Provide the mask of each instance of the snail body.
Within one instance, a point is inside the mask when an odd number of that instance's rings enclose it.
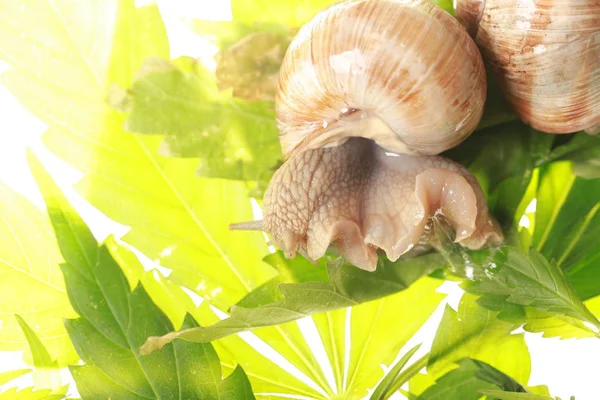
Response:
[[[522,121],[541,131],[551,133],[570,133],[583,130],[593,133],[600,132],[600,3],[596,0],[557,1],[543,0],[457,0],[456,17],[462,22],[481,49],[484,57],[499,78],[502,90],[515,112]]]
[[[482,115],[486,92],[486,77],[482,59],[476,46],[461,24],[440,8],[424,0],[355,0],[336,5],[322,12],[300,30],[288,49],[281,67],[276,102],[276,114],[283,152],[287,159],[273,177],[265,194],[263,206],[264,220],[232,225],[234,229],[260,229],[270,234],[274,243],[290,258],[299,252],[312,261],[320,258],[331,244],[336,246],[344,257],[359,268],[372,271],[377,266],[377,250],[381,248],[392,261],[416,247],[427,246],[432,216],[442,214],[456,230],[456,242],[472,249],[502,241],[500,229],[489,215],[484,195],[476,180],[461,166],[435,155],[458,144],[475,129]]]

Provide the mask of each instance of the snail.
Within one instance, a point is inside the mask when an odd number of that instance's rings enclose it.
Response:
[[[456,17],[467,29],[481,49],[484,57],[499,78],[502,89],[515,112],[522,121],[540,131],[557,134],[568,133],[584,130],[591,134],[600,133],[600,2],[595,0],[559,1],[541,0],[456,0]]]
[[[442,9],[424,0],[356,0],[335,5],[323,11],[301,28],[287,51],[280,70],[276,109],[280,140],[286,160],[274,175],[265,194],[263,205],[264,220],[231,225],[231,229],[257,229],[269,233],[275,245],[291,258],[298,252],[313,261],[323,256],[332,243],[351,264],[372,272],[377,266],[377,250],[381,248],[392,262],[413,249],[427,244],[432,216],[441,213],[455,228],[457,242],[470,248],[499,243],[503,238],[497,224],[489,215],[484,195],[477,181],[462,166],[436,155],[460,143],[475,129],[482,115],[486,91],[485,69],[478,49],[463,27]]]

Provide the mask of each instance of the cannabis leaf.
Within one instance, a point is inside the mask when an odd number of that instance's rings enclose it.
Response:
[[[2,278],[2,290],[0,294],[0,350],[26,350],[26,360],[32,363],[25,337],[13,314],[27,315],[27,320],[36,327],[37,334],[49,350],[52,359],[57,359],[62,366],[70,362],[76,362],[78,358],[70,342],[61,320],[74,315],[67,297],[63,279],[60,273],[59,264],[62,258],[53,236],[46,216],[25,198],[0,183],[0,274]],[[23,295],[23,288],[27,288],[27,295]]]
[[[210,344],[195,344],[187,342],[179,342],[168,346],[150,356],[142,357],[138,349],[147,336],[169,332],[173,327],[166,315],[153,303],[141,284],[131,292],[127,279],[105,245],[99,247],[88,228],[71,207],[64,196],[38,161],[30,155],[31,167],[41,189],[66,263],[61,265],[65,279],[69,298],[80,318],[67,320],[65,324],[74,345],[86,365],[69,367],[83,398],[113,397],[124,398],[168,398],[172,397],[218,399],[254,399],[249,382],[241,369],[222,381],[218,357]],[[198,325],[189,315],[184,321],[182,328],[191,328]]]
[[[448,372],[438,379],[435,384],[426,389],[422,394],[417,397],[417,400],[478,400],[481,396],[481,390],[500,388],[508,391],[517,392],[526,392],[525,388],[512,378],[486,363],[473,359],[467,358],[462,360],[457,361],[458,368]]]
[[[484,299],[482,304],[489,304],[492,300],[497,300],[501,297],[506,301],[517,305],[530,307],[553,314],[564,315],[587,322],[600,329],[600,324],[575,294],[567,279],[559,268],[554,263],[550,263],[539,253],[535,249],[531,249],[527,255],[514,248],[504,247],[494,254],[486,269],[491,277],[487,279],[482,279],[464,287],[471,292],[481,295]],[[492,299],[485,297],[492,295]]]
[[[116,85],[122,88],[130,87],[136,73],[148,57],[168,57],[169,51],[166,33],[156,6],[135,7],[133,0],[84,1],[80,2],[35,0],[21,9],[18,2],[2,3],[3,20],[12,21],[15,27],[0,34],[0,53],[12,66],[2,77],[2,81],[15,96],[50,127],[42,140],[57,155],[84,173],[84,177],[77,185],[77,189],[86,199],[112,219],[132,227],[123,240],[173,272],[168,278],[195,291],[225,309],[276,274],[274,270],[260,260],[268,253],[262,234],[230,232],[227,225],[232,222],[253,219],[247,184],[240,182],[198,179],[194,171],[200,160],[165,159],[156,153],[162,138],[130,134],[123,131],[124,117],[105,103],[107,88]]]
[[[219,91],[214,78],[203,66],[193,59],[185,57],[172,62],[156,59],[146,60],[138,77],[128,90],[127,96],[114,106],[128,111],[125,127],[129,132],[166,135],[159,150],[162,155],[182,157],[198,157],[202,160],[198,172],[200,176],[259,182],[264,189],[281,155],[272,103],[263,102],[246,102],[232,97],[230,93]]]
[[[404,290],[419,278],[440,266],[440,258],[436,253],[410,259],[402,259],[394,263],[382,259],[375,273],[361,270],[344,261],[339,260],[329,263],[327,267],[329,282],[318,281],[279,285],[280,295],[275,294],[280,300],[270,303],[261,300],[258,307],[249,308],[236,306],[231,309],[231,317],[208,327],[203,327],[172,333],[161,338],[150,338],[144,346],[144,352],[150,352],[177,338],[202,342],[207,342],[255,328],[289,322],[313,314],[352,306]]]

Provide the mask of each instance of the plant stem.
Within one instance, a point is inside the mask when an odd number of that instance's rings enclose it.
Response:
[[[387,399],[393,395],[399,388],[411,378],[417,374],[421,369],[427,366],[430,354],[429,352],[401,372],[395,382],[391,386],[385,397]]]

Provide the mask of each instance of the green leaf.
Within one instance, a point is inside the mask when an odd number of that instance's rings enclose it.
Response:
[[[29,373],[33,371],[32,370],[27,368],[23,369],[16,370],[1,372],[0,375],[0,385],[3,385],[21,376]]]
[[[281,300],[254,308],[232,307],[231,317],[208,327],[201,327],[185,331],[173,332],[163,337],[151,337],[144,345],[143,352],[150,352],[177,338],[202,342],[212,341],[226,336],[256,328],[288,322],[313,314],[352,306],[404,290],[417,279],[440,266],[441,259],[436,253],[410,259],[402,259],[394,263],[382,259],[375,273],[363,271],[341,260],[328,264],[329,282],[318,281],[293,284],[280,284]]]
[[[553,397],[544,395],[528,393],[517,393],[504,391],[494,390],[482,390],[481,394],[492,397],[496,399],[503,400],[555,400]],[[557,398],[556,398],[556,400],[561,400]]]
[[[483,296],[483,305],[486,305],[485,296],[504,296],[506,301],[521,306],[533,307],[537,310],[553,314],[566,316],[590,323],[599,328],[600,324],[597,320],[577,297],[563,273],[554,263],[550,263],[539,253],[535,249],[531,249],[528,255],[509,247],[503,247],[494,253],[489,263],[486,267],[490,277],[486,279],[481,279],[466,287],[470,292]]]
[[[74,377],[82,380],[84,398],[97,398],[106,393],[106,388],[97,382],[113,381],[107,387],[115,386],[120,387],[111,397],[122,392],[125,397],[163,397],[181,396],[185,398],[253,398],[249,384],[243,372],[239,372],[222,381],[219,361],[211,345],[182,342],[175,343],[148,357],[142,357],[137,350],[147,336],[172,330],[174,326],[152,301],[141,284],[131,293],[128,281],[106,246],[97,247],[95,252],[91,251],[90,231],[74,211],[38,162],[31,158],[32,168],[42,190],[57,234],[68,225],[69,235],[57,235],[65,259],[74,260],[76,264],[64,263],[62,267],[70,299],[81,318],[64,322],[78,353],[86,364],[96,366],[101,370],[75,368]],[[182,329],[189,329],[197,325],[191,316],[184,320]],[[76,258],[72,256],[74,249],[78,255],[81,250],[95,258],[91,261],[85,258]],[[75,243],[83,244],[77,249]]]
[[[2,291],[0,298],[0,350],[26,350],[25,357],[28,363],[32,363],[25,337],[13,314],[26,315],[29,322],[36,327],[37,334],[49,351],[52,359],[57,359],[60,365],[76,362],[78,358],[67,335],[61,320],[74,315],[72,308],[69,304],[59,266],[62,259],[47,219],[45,215],[26,199],[0,183],[0,274],[2,278]]]
[[[52,390],[59,390],[61,386],[61,379],[60,370],[57,362],[53,360],[44,345],[35,333],[22,317],[15,314],[15,317],[25,336],[31,352],[34,366],[33,377],[36,389],[43,389],[48,388]]]
[[[587,179],[596,179],[600,178],[600,136],[593,136],[580,132],[575,135],[565,144],[554,149],[548,159],[559,161],[560,160],[571,161],[573,166],[573,171],[576,176]]]
[[[114,83],[123,88],[130,87],[134,75],[147,57],[168,57],[168,41],[156,6],[135,8],[133,0],[110,1],[99,3],[58,1],[51,4],[38,0],[21,10],[16,2],[3,5],[2,15],[15,23],[18,29],[3,30],[0,36],[0,51],[12,66],[3,76],[3,83],[21,102],[50,126],[42,140],[54,153],[83,172],[85,177],[77,184],[77,191],[109,217],[132,228],[123,239],[163,266],[173,270],[169,280],[185,285],[221,307],[226,308],[275,275],[273,269],[261,260],[268,250],[261,233],[229,232],[228,223],[253,219],[247,186],[240,182],[196,179],[195,169],[200,160],[165,159],[157,154],[161,138],[129,134],[123,131],[123,117],[105,103],[108,87]],[[35,74],[42,64],[47,67]],[[29,7],[37,12],[28,12]]]
[[[403,368],[418,349],[419,349],[420,345],[417,345],[408,351],[384,377],[377,386],[374,390],[370,398],[372,400],[382,400],[386,399],[391,395],[390,390],[392,387],[392,385],[397,378]]]
[[[600,243],[597,239],[600,234],[600,179],[588,180],[574,176],[570,163],[560,161],[542,169],[537,194],[537,206],[532,244],[549,260],[556,260],[557,265],[564,270],[576,293],[584,300],[600,294],[600,271],[597,266],[600,255]]]
[[[228,364],[236,359],[247,373],[256,393],[278,393],[318,399],[336,398],[362,398],[367,395],[367,389],[374,387],[383,377],[384,371],[373,366],[392,364],[399,351],[433,312],[444,296],[435,292],[441,281],[424,277],[400,293],[353,307],[349,310],[344,309],[312,315],[320,340],[327,355],[326,361],[315,358],[312,351],[315,341],[306,342],[295,322],[258,329],[243,336],[254,335],[268,344],[311,382],[307,383],[283,368],[281,363],[272,361],[264,356],[260,348],[255,349],[237,335],[225,337],[213,343],[222,361]],[[213,312],[203,307],[206,313],[202,323],[213,323],[218,319]],[[333,381],[322,372],[330,365],[333,376]]]
[[[182,157],[198,157],[202,159],[198,172],[200,176],[250,181],[260,181],[260,185],[265,188],[281,155],[272,102],[245,102],[234,98],[228,93],[219,91],[213,76],[192,58],[180,58],[172,64],[167,61],[152,59],[146,61],[139,76],[128,91],[124,107],[128,112],[125,128],[130,132],[167,135],[160,149],[162,155]],[[223,54],[218,72],[222,80],[232,83],[234,79],[246,80],[238,71],[227,71],[238,66],[240,61]],[[265,46],[273,45],[273,38],[260,38]],[[275,66],[267,67],[271,74],[279,68]],[[236,52],[233,48],[228,54]],[[254,51],[252,55],[261,54]]]
[[[450,370],[455,362],[467,357],[483,361],[520,382],[528,382],[530,373],[530,360],[523,334],[510,334],[518,325],[501,321],[496,318],[496,313],[484,309],[477,304],[475,296],[465,293],[462,298],[457,312],[447,306],[433,342],[427,366],[428,373],[437,378]]]
[[[477,178],[488,198],[488,205],[492,213],[501,223],[506,231],[517,224],[521,216],[516,212],[532,178],[535,168],[548,157],[553,140],[552,135],[536,131],[521,122],[517,121],[501,125],[491,127],[475,133],[459,146],[449,151],[448,156],[466,166]]]
[[[0,400],[60,400],[65,398],[65,394],[52,394],[50,389],[35,390],[34,386],[33,387],[25,388],[19,390],[16,388],[12,388],[0,393]]]
[[[438,379],[436,383],[425,390],[416,400],[432,400],[436,399],[447,400],[478,400],[481,396],[480,392],[484,389],[493,389],[499,387],[508,390],[515,389],[521,392],[525,392],[524,388],[511,378],[498,370],[483,362],[476,360],[467,358],[457,362],[459,368],[451,370]]]

